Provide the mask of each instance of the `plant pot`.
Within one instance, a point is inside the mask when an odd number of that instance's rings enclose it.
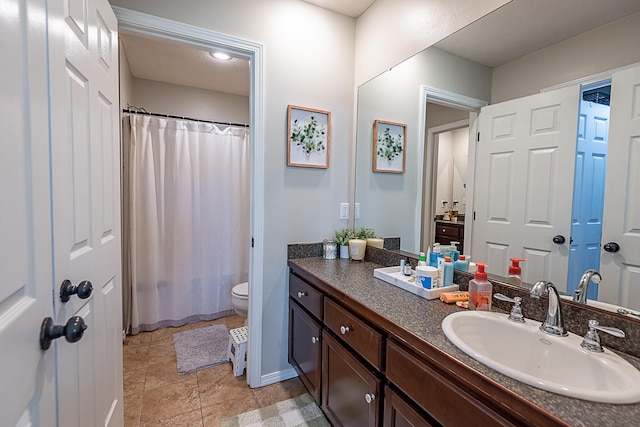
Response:
[[[354,260],[359,261],[364,259],[366,247],[366,240],[360,239],[353,239],[349,241],[349,254],[351,259]]]
[[[343,259],[348,259],[349,257],[349,246],[347,245],[340,245],[340,258]]]
[[[380,238],[367,238],[366,241],[366,245],[369,246],[378,248],[383,249],[384,243],[384,239]]]

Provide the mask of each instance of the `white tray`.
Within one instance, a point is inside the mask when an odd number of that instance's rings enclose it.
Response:
[[[439,298],[440,294],[444,292],[451,292],[459,290],[459,286],[455,284],[451,286],[432,289],[427,289],[414,284],[415,277],[413,276],[414,272],[412,269],[412,276],[406,276],[400,272],[400,266],[394,266],[390,267],[374,269],[374,277],[375,277],[395,286],[399,287],[418,296],[428,299],[434,299]]]

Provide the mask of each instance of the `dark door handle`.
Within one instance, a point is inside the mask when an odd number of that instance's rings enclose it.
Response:
[[[73,285],[71,281],[66,278],[62,283],[60,290],[60,298],[62,302],[68,302],[73,294],[77,294],[80,299],[84,299],[88,298],[91,294],[93,290],[92,285],[90,281],[83,281],[77,286]]]
[[[614,253],[619,251],[620,247],[616,242],[609,242],[604,245],[603,248],[606,252]]]
[[[82,317],[78,316],[74,316],[69,319],[65,325],[54,325],[51,317],[46,317],[42,323],[40,333],[40,345],[42,350],[50,349],[51,341],[64,336],[67,341],[71,343],[75,343],[81,339],[87,327]]]
[[[564,236],[560,235],[557,235],[553,237],[553,242],[556,244],[564,244],[566,240]]]

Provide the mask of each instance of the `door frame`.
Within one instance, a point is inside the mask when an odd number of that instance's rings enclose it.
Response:
[[[264,48],[262,44],[223,34],[217,32],[120,7],[112,6],[118,20],[119,32],[137,35],[143,35],[209,49],[219,49],[250,61],[250,93],[249,97],[250,119],[251,170],[250,185],[250,228],[251,242],[246,242],[250,247],[249,274],[249,298],[248,325],[251,336],[247,351],[247,383],[253,388],[262,386],[262,328],[264,241],[264,173],[265,168],[264,151]]]
[[[420,245],[424,231],[424,224],[434,222],[429,217],[426,222],[423,217],[424,213],[432,213],[435,200],[435,194],[425,194],[425,189],[431,193],[434,185],[437,163],[433,161],[436,145],[433,138],[427,137],[426,118],[427,103],[432,103],[469,111],[469,121],[470,135],[475,135],[477,127],[476,121],[480,108],[490,104],[483,100],[469,97],[448,91],[431,87],[423,84],[420,88],[419,105],[419,127],[420,143],[419,158],[423,161],[419,161],[418,172],[417,199],[423,202],[416,205],[416,218],[415,222],[416,238],[416,253],[421,252]],[[467,200],[465,211],[465,218],[472,218],[473,194],[473,186],[475,166],[475,142],[476,138],[470,138],[469,145]],[[471,236],[472,228],[472,221],[465,221],[465,235]],[[426,241],[424,246],[429,246],[431,241]]]

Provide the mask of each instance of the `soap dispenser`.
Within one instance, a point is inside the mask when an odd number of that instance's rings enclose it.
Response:
[[[525,259],[515,258],[509,258],[513,265],[509,266],[508,273],[507,282],[514,285],[518,286],[522,286],[521,275],[521,268],[519,265],[520,262],[525,262]]]
[[[469,281],[469,310],[491,311],[492,293],[492,284],[487,279],[487,273],[485,272],[486,264],[477,262],[477,270],[474,274],[474,279]]]
[[[438,258],[442,256],[440,244],[435,242],[433,246],[433,250],[430,254],[429,265],[433,267],[438,267]]]

